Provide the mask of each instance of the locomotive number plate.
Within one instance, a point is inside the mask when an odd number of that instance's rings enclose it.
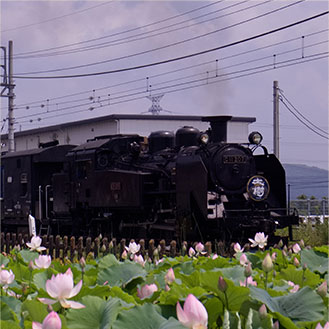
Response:
[[[227,164],[238,163],[246,163],[247,159],[247,157],[246,156],[238,155],[224,155],[223,158],[223,163]]]
[[[119,182],[111,182],[110,189],[111,187],[111,191],[117,191],[121,190],[121,183]]]

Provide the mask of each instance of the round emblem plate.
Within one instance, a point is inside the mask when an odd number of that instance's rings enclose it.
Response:
[[[251,177],[248,182],[247,185],[247,191],[251,199],[255,201],[261,201],[265,200],[268,196],[270,189],[270,187],[268,181],[263,177],[258,175],[254,175],[256,176]]]

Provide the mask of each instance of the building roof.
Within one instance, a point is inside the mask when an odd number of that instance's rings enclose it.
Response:
[[[157,120],[188,121],[202,121],[203,116],[185,115],[161,115],[123,114],[112,114],[110,115],[104,116],[87,119],[59,124],[45,127],[15,132],[15,136],[23,136],[45,132],[52,130],[56,130],[61,129],[68,128],[72,126],[90,124],[98,122],[102,122],[106,120]],[[256,121],[256,118],[252,117],[233,117],[230,121],[237,122],[243,122],[252,123]],[[8,134],[2,134],[0,139],[8,139]]]

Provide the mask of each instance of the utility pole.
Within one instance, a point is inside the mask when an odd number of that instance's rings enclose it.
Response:
[[[9,145],[8,146],[8,151],[10,152],[14,152],[15,150],[14,133],[14,99],[15,95],[14,93],[13,72],[13,43],[10,39],[9,43],[9,47],[8,50],[9,54],[8,61],[8,69],[9,67],[8,74],[9,79],[8,94],[8,141]]]
[[[15,152],[14,131],[14,96],[15,98],[14,89],[15,86],[13,82],[13,42],[9,40],[8,51],[8,64],[6,58],[6,47],[0,47],[4,52],[4,65],[1,65],[1,67],[4,71],[3,77],[3,82],[1,83],[1,87],[4,87],[1,93],[1,97],[8,97],[8,152]],[[6,89],[8,90],[7,96],[3,94]]]
[[[279,159],[279,92],[278,81],[274,81],[273,84],[273,151],[275,156]]]

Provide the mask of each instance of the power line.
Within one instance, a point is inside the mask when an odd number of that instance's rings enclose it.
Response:
[[[208,19],[203,21],[169,30],[158,33],[152,34],[151,33],[158,31],[164,30],[202,17],[210,15],[216,12],[222,11],[229,8],[237,6],[251,0],[247,0],[239,3],[235,3],[228,6],[215,11],[192,18],[181,22],[176,23],[156,29],[152,31],[143,32],[136,35],[126,37],[110,41],[104,42],[99,44],[80,47],[74,49],[68,50],[64,50],[59,52],[47,53],[38,55],[30,56],[20,56],[15,58],[19,59],[34,58],[54,56],[72,54],[79,52],[101,49],[107,47],[120,45],[142,40],[157,36],[174,32],[208,22],[244,11],[266,4],[273,0],[269,0],[262,2],[257,3],[248,7],[244,8],[225,14]]]
[[[300,0],[296,2],[259,15],[222,28],[209,32],[183,40],[151,49],[115,58],[91,63],[68,67],[40,71],[17,73],[17,75],[39,74],[64,71],[82,68],[103,64],[125,59],[131,58],[136,56],[143,55],[175,46],[180,45],[187,42],[196,40],[231,28],[257,19],[269,15],[297,4],[306,0]]]
[[[56,17],[42,21],[25,25],[19,26],[14,28],[10,28],[5,30],[0,31],[0,33],[3,33],[16,30],[33,26],[49,22],[60,19],[70,16],[82,13],[96,8],[102,6],[107,5],[110,3],[114,2],[114,0],[110,0],[110,1],[105,2],[94,6],[83,9],[79,11],[74,12]]]
[[[167,89],[175,87],[177,89],[171,90],[167,90],[165,94],[181,91],[206,85],[221,82],[265,72],[273,69],[273,64],[267,64],[269,65],[264,65],[253,68],[223,74],[216,77],[206,78],[168,86],[164,88],[159,88],[152,91],[157,92],[164,92],[163,89]],[[89,108],[84,110],[80,110],[72,112],[68,112],[61,115],[68,115],[97,109],[97,108],[109,106],[123,103],[138,100],[145,98],[145,91],[143,92],[135,93],[102,100],[103,103],[110,102],[109,105],[92,106],[92,109],[89,102],[83,105],[89,105]],[[298,64],[305,63],[319,59],[328,58],[328,52],[326,52],[324,57],[322,53],[313,55],[309,55],[308,57],[292,59],[276,63],[276,69],[290,66]],[[70,107],[62,109],[54,110],[53,109],[52,113],[70,109]],[[26,117],[36,116],[44,114],[47,114],[47,112],[44,113],[32,114]],[[48,116],[46,119],[58,117],[58,114],[53,116]],[[31,122],[30,120],[18,122],[23,123]],[[228,77],[219,80],[218,78],[228,76]],[[291,63],[296,60],[300,61],[296,63]],[[240,74],[232,77],[229,76],[236,74]],[[129,99],[124,99],[128,97],[134,97]],[[73,109],[80,106],[74,106]],[[254,70],[254,73],[249,71]],[[319,55],[321,57],[314,57]],[[22,119],[22,117],[16,119]],[[196,85],[195,83],[200,83]],[[189,86],[185,85],[189,84]],[[138,95],[142,94],[142,96]]]
[[[278,32],[320,17],[328,14],[329,10],[321,13],[307,18],[284,26],[275,29],[244,39],[237,41],[224,45],[213,48],[190,54],[161,61],[137,66],[123,68],[114,70],[98,72],[81,74],[72,75],[54,76],[33,76],[21,76],[15,75],[14,78],[19,79],[45,79],[72,78],[76,78],[92,76],[123,72],[164,64],[202,55],[208,53],[218,50],[230,47],[253,40]]]
[[[58,49],[64,48],[91,42],[100,40],[119,35],[136,31],[142,29],[171,20],[175,19],[179,17],[187,15],[192,13],[198,11],[225,1],[226,0],[221,0],[190,10],[183,13],[179,14],[160,20],[141,26],[123,31],[110,34],[110,35],[105,36],[78,42],[55,47],[45,49],[32,51],[16,54],[16,56],[20,55],[31,54],[36,52],[40,52]],[[247,1],[242,1],[245,2]]]
[[[295,114],[293,110],[291,110],[287,104],[284,101],[282,97],[279,97],[279,99],[284,105],[293,116],[305,126],[310,130],[314,132],[316,134],[321,137],[329,140],[329,138],[326,136],[325,136],[318,132],[309,125],[306,123]]]
[[[77,96],[102,90],[107,89],[118,87],[120,86],[148,80],[162,76],[171,74],[194,68],[213,63],[217,63],[219,59],[217,59],[183,67],[173,70],[160,73],[137,79],[126,81],[119,83],[101,87],[88,90],[46,99],[39,100],[21,104],[15,106],[15,110],[24,108],[28,105],[30,105],[29,108],[33,108],[40,107],[40,103],[45,103],[50,104],[50,101],[52,101],[69,97]],[[234,54],[231,54],[225,57],[220,57],[220,61],[246,55],[247,54],[262,50],[279,45],[280,45],[299,40],[304,37],[307,37],[323,33],[328,32],[328,28],[323,30],[318,31],[302,36],[293,38],[268,45],[256,48],[246,51],[242,52],[238,52]],[[305,47],[310,47],[317,44],[311,44]],[[296,48],[297,51],[303,48]],[[32,106],[32,104],[38,104],[39,105]],[[57,103],[58,104],[62,104],[67,102]],[[277,53],[278,56],[283,53]],[[322,42],[328,42],[327,41]]]
[[[287,98],[284,94],[282,90],[280,88],[279,90],[280,94],[288,103],[298,114],[312,126],[316,129],[317,129],[323,133],[327,135],[329,134],[327,133],[329,132],[325,131],[313,123],[307,118],[299,111],[297,109]]]

